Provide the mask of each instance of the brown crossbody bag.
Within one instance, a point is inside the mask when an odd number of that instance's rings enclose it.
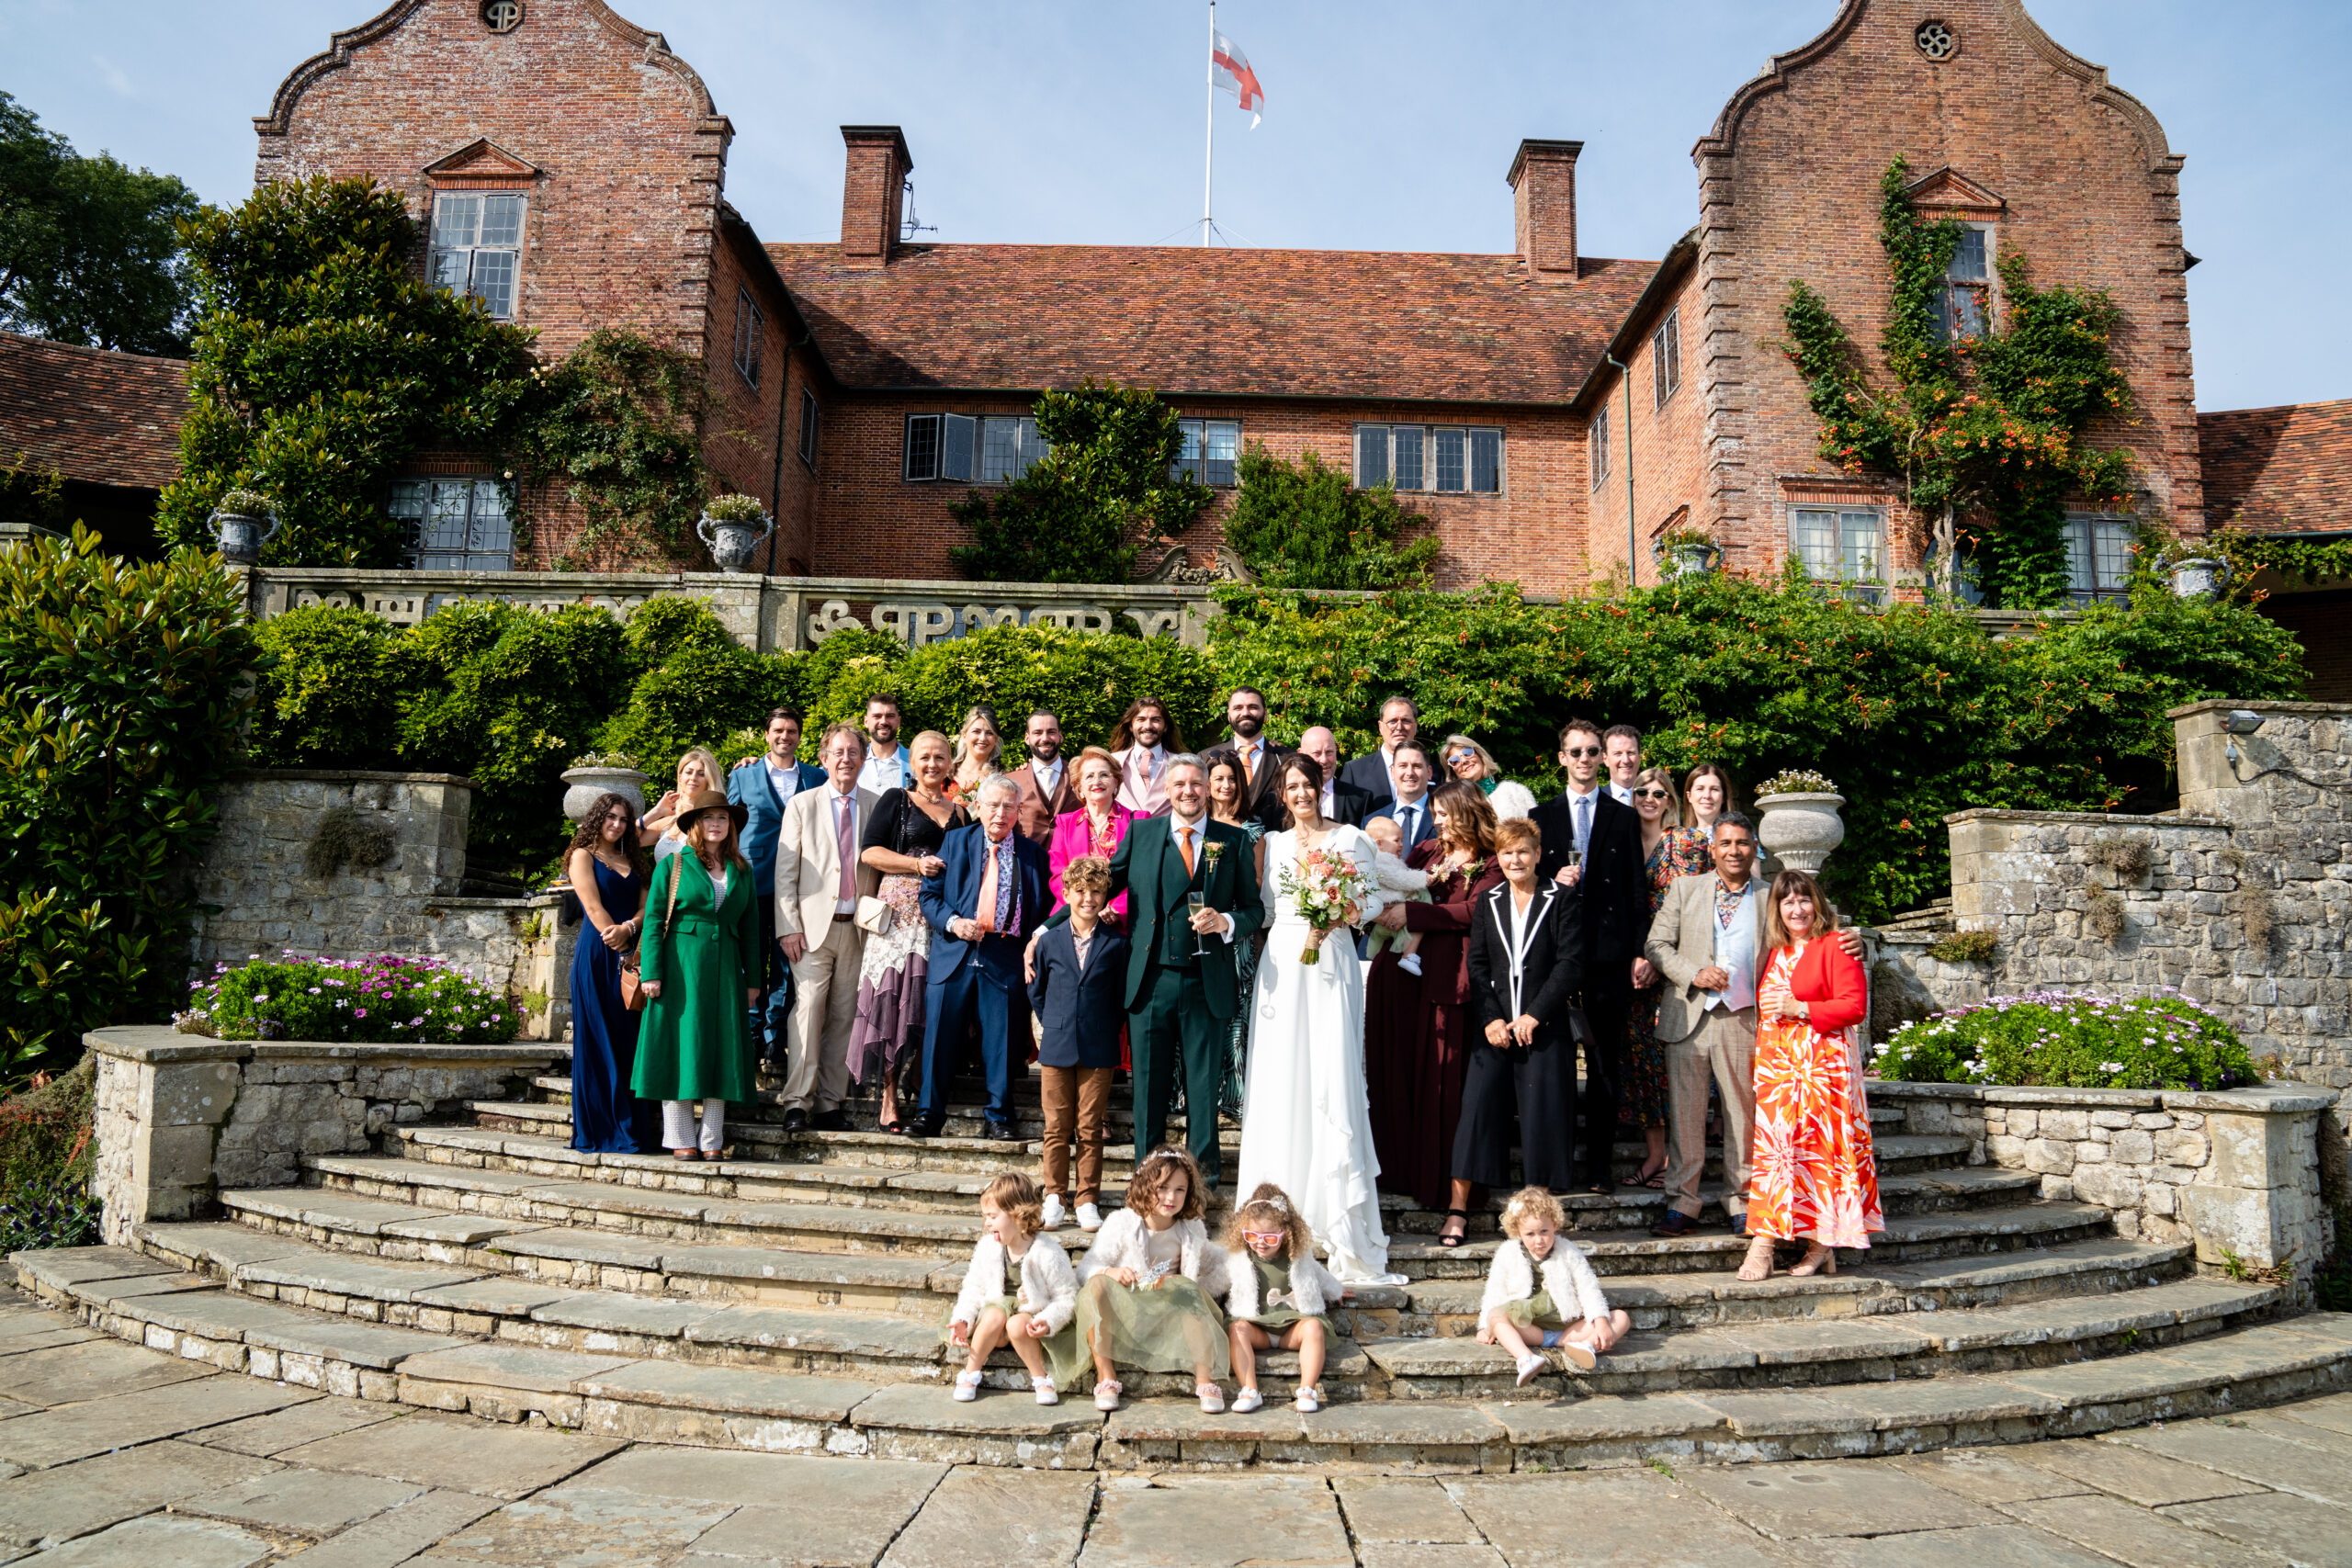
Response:
[[[626,1010],[632,1012],[642,1011],[647,1002],[641,977],[639,954],[633,954],[621,964],[621,990]],[[673,856],[673,873],[661,939],[665,941],[674,912],[679,876],[674,865],[676,856]]]

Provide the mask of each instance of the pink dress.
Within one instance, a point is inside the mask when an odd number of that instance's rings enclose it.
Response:
[[[1049,882],[1057,908],[1067,902],[1063,886],[1064,870],[1071,861],[1091,855],[1109,861],[1131,823],[1141,815],[1114,801],[1102,834],[1098,837],[1085,807],[1057,816],[1048,847]],[[1123,891],[1106,906],[1105,916],[1115,926],[1125,931],[1127,897]]]

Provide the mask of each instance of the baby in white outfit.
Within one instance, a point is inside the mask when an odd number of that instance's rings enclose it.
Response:
[[[1363,824],[1363,830],[1373,841],[1376,852],[1368,874],[1376,886],[1406,902],[1428,903],[1429,873],[1408,868],[1403,860],[1404,847],[1401,827],[1393,818],[1376,818]],[[1422,971],[1419,951],[1421,932],[1410,931],[1396,931],[1375,923],[1369,930],[1366,943],[1367,959],[1393,945],[1399,956],[1399,968],[1418,976]]]

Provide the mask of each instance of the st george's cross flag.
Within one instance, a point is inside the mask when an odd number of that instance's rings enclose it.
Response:
[[[1243,52],[1222,33],[1213,33],[1213,67],[1215,86],[1236,95],[1238,107],[1253,112],[1252,130],[1261,121],[1265,96],[1255,73]]]

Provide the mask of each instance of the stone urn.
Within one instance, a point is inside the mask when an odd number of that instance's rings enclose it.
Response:
[[[635,769],[601,766],[570,768],[560,775],[567,786],[561,806],[568,818],[576,823],[583,820],[595,801],[605,793],[617,794],[631,801],[640,817],[645,809],[644,788],[649,775]]]
[[[1700,541],[1679,543],[1668,552],[1668,578],[1702,577],[1712,571],[1718,552],[1713,544]]]
[[[1838,811],[1845,798],[1835,793],[1793,793],[1758,795],[1753,802],[1760,817],[1758,831],[1758,843],[1779,868],[1799,870],[1817,875],[1829,854],[1842,842],[1846,831]]]
[[[756,547],[774,532],[774,520],[763,515],[755,520],[713,517],[706,513],[698,522],[696,531],[722,572],[743,573]]]
[[[2211,598],[2219,592],[2225,574],[2224,563],[2215,558],[2197,557],[2177,560],[2170,566],[2173,592],[2181,599]]]
[[[263,547],[278,529],[279,524],[274,517],[216,510],[209,520],[220,553],[232,564],[250,566],[257,563]]]

